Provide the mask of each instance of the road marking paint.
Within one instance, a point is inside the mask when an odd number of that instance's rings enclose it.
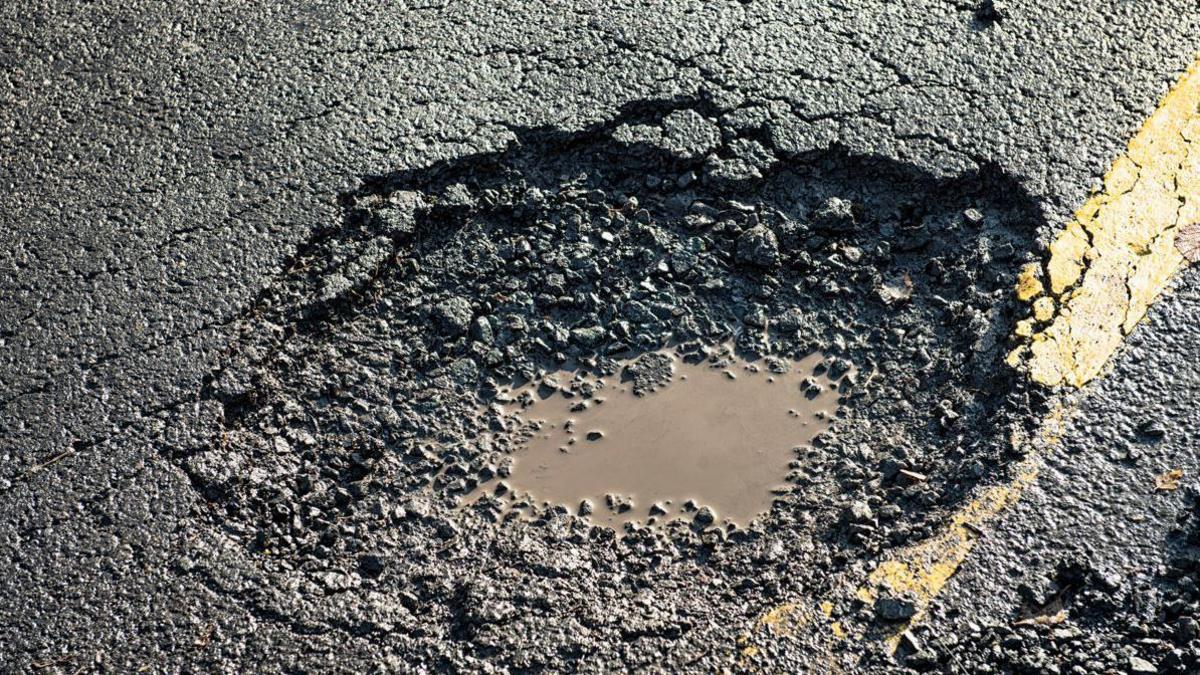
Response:
[[[1188,263],[1174,244],[1177,230],[1200,219],[1200,62],[1198,58],[1159,104],[1106,174],[1105,189],[1088,200],[1052,245],[1043,278],[1037,265],[1026,265],[1017,276],[1017,298],[1032,303],[1032,318],[1017,325],[1016,336],[1031,333],[1031,345],[1020,346],[1010,354],[1010,363],[1025,367],[1029,377],[1040,384],[1082,386],[1099,375],[1124,338],[1139,322],[1173,276]],[[1010,508],[1036,478],[1044,457],[1060,437],[1065,409],[1056,406],[1043,426],[1043,442],[1018,465],[1013,481],[989,488],[953,516],[946,530],[933,539],[896,552],[877,567],[857,594],[860,600],[873,605],[881,589],[916,599],[919,612],[888,636],[893,649],[903,629],[923,617],[928,605],[965,561],[985,525]],[[1043,331],[1034,333],[1031,322],[1050,323]]]
[[[930,603],[958,570],[973,549],[985,527],[1018,501],[1026,488],[1036,480],[1045,455],[1060,438],[1063,426],[1063,408],[1055,408],[1042,428],[1042,439],[1014,469],[1015,477],[1007,483],[988,487],[951,517],[949,526],[940,534],[930,539],[899,550],[881,562],[855,594],[857,598],[868,606],[873,606],[883,591],[892,596],[903,596],[916,602],[917,612],[911,619],[891,626],[887,632],[888,646],[894,650],[903,631],[923,618]]]
[[[1044,270],[1027,266],[1018,278],[1017,295],[1022,301],[1033,301],[1033,319],[1049,326],[1037,332],[1026,330],[1029,340],[1009,354],[1009,364],[1026,369],[1033,380],[1046,386],[1069,385],[1078,388],[1100,375],[1119,345],[1145,315],[1150,305],[1187,261],[1174,242],[1179,229],[1200,220],[1200,59],[1183,75],[1113,163],[1104,180],[1103,189],[1088,200],[1053,243]]]
[[[1014,336],[1026,341],[1008,355],[1008,364],[1021,369],[1035,382],[1048,386],[1069,385],[1077,388],[1096,378],[1174,275],[1189,263],[1175,243],[1175,236],[1200,221],[1200,57],[1167,94],[1105,175],[1103,190],[1089,198],[1052,244],[1046,265],[1028,264],[1018,274],[1015,293],[1021,301],[1031,303],[1031,317],[1018,322]],[[1008,483],[987,488],[951,517],[949,526],[939,536],[889,554],[854,592],[855,600],[871,605],[885,592],[909,596],[917,603],[917,613],[910,619],[892,626],[882,636],[893,651],[903,631],[924,617],[931,602],[964,563],[987,525],[1006,512],[1035,480],[1046,457],[1060,439],[1068,410],[1058,404],[1043,422],[1039,442],[1029,444],[1030,450]],[[754,629],[783,638],[817,621],[818,613],[802,604],[793,603],[776,606],[761,617]],[[833,602],[821,604],[827,630],[838,639],[866,637],[866,628],[833,620]],[[753,657],[759,653],[748,634],[742,641],[742,657]]]
[[[1060,439],[1066,423],[1067,408],[1056,406],[1044,419],[1037,435],[1033,439],[1014,436],[1010,443],[1027,450],[1026,456],[1014,469],[1015,477],[1007,483],[983,488],[975,498],[953,515],[946,530],[933,538],[897,551],[886,557],[862,583],[849,579],[834,584],[835,592],[869,607],[886,591],[888,595],[903,595],[915,601],[918,612],[909,620],[892,624],[882,633],[867,626],[857,624],[849,618],[835,619],[835,603],[827,600],[819,605],[819,612],[806,603],[788,603],[775,606],[761,616],[751,633],[739,641],[743,663],[761,654],[755,641],[786,639],[811,626],[819,627],[828,643],[849,639],[881,639],[894,651],[904,630],[924,617],[930,603],[958,570],[978,541],[984,528],[1017,502],[1023,493],[1036,479],[1044,459]],[[832,664],[832,652],[824,654]]]

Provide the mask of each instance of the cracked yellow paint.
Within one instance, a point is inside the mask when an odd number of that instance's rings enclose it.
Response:
[[[803,606],[789,603],[774,608],[758,620],[759,626],[765,627],[776,633],[787,633],[807,623],[808,617]]]
[[[1034,319],[1040,322],[1044,322],[1048,321],[1054,317],[1055,309],[1055,303],[1052,297],[1040,297],[1033,304],[1033,313]]]
[[[1173,243],[1177,229],[1200,219],[1200,90],[1200,60],[1195,61],[1129,143],[1125,153],[1115,159],[1104,180],[1103,190],[1088,199],[1052,245],[1046,267],[1051,297],[1041,296],[1041,281],[1027,267],[1017,278],[1017,294],[1025,302],[1037,298],[1031,311],[1035,320],[1051,323],[1009,354],[1009,363],[1026,366],[1032,380],[1048,386],[1067,385],[1079,387],[1098,376],[1126,336],[1144,316],[1149,307],[1186,262]]]
[[[1015,431],[1009,440],[1013,447],[1029,449],[1027,457],[1014,468],[1014,478],[1005,483],[983,489],[972,501],[953,515],[947,528],[937,536],[915,545],[900,549],[887,557],[867,577],[865,583],[854,583],[853,598],[870,608],[882,592],[910,597],[917,605],[917,614],[907,622],[895,625],[884,637],[890,649],[895,649],[903,630],[924,616],[930,602],[953,576],[971,552],[984,528],[1016,502],[1024,491],[1036,478],[1044,457],[1058,441],[1065,425],[1066,408],[1057,405],[1044,419],[1036,443]],[[772,608],[759,619],[756,629],[768,629],[771,636],[787,636],[814,622],[823,614],[828,631],[838,640],[867,636],[864,627],[842,621],[833,621],[835,604],[827,600],[819,604],[820,614],[803,604],[789,603]]]
[[[939,535],[915,546],[903,549],[889,559],[882,562],[870,575],[866,584],[855,595],[867,605],[874,605],[882,590],[891,595],[911,597],[917,602],[918,612],[908,623],[895,628],[889,639],[892,648],[905,626],[922,618],[931,599],[936,596],[964,562],[973,548],[983,527],[1017,501],[1025,488],[1037,478],[1040,461],[1040,457],[1027,460],[1020,466],[1015,478],[1008,483],[991,487],[954,515],[948,528]]]
[[[1050,247],[1050,256],[1044,267],[1035,263],[1024,266],[1017,277],[1017,298],[1032,303],[1032,316],[1017,323],[1016,336],[1026,341],[1008,353],[1007,362],[1014,367],[1025,366],[1032,380],[1052,387],[1063,383],[1078,387],[1097,376],[1125,337],[1141,319],[1172,276],[1187,263],[1173,244],[1177,228],[1200,221],[1200,84],[1200,63],[1198,59],[1161,102],[1105,176],[1103,191],[1086,201]],[[925,615],[929,605],[969,556],[984,528],[1013,505],[1036,479],[1045,454],[1058,442],[1067,410],[1058,405],[1043,422],[1041,437],[1008,483],[987,488],[952,516],[948,528],[934,538],[889,554],[852,593],[857,601],[871,606],[883,592],[908,596],[916,602],[918,613],[883,636],[894,650],[902,632]],[[782,636],[815,622],[819,615],[804,605],[793,603],[774,607],[759,619],[756,629],[768,629],[771,635]],[[868,636],[864,627],[834,619],[834,603],[827,601],[819,605],[826,626],[838,640]],[[758,648],[749,645],[743,651],[744,657],[758,655]],[[1035,321],[1050,325],[1035,333]],[[1014,448],[1024,444],[1021,438],[1013,437]]]
[[[765,631],[768,638],[784,638],[803,628],[813,624],[818,617],[817,612],[807,603],[787,603],[775,607],[759,618],[752,632],[738,636],[739,656],[737,666],[738,672],[759,672],[759,668],[753,666],[754,661],[760,658],[761,652],[760,647],[752,643],[756,633]],[[834,673],[841,672],[829,654],[825,654],[825,661],[820,672]],[[827,625],[833,636],[842,640],[846,635],[840,624],[834,622]],[[832,616],[833,603],[825,602],[820,605],[820,610],[827,620]]]
[[[1042,294],[1044,287],[1040,277],[1040,269],[1038,263],[1029,263],[1024,266],[1018,276],[1017,287],[1017,295],[1020,300],[1024,301],[1028,301]]]
[[[882,590],[892,595],[908,597],[916,603],[917,613],[909,620],[893,627],[886,639],[890,649],[895,649],[902,633],[909,625],[923,618],[931,601],[959,569],[974,547],[984,527],[1016,503],[1026,488],[1036,480],[1045,454],[1058,442],[1063,430],[1066,409],[1056,405],[1043,422],[1040,434],[1040,443],[1034,444],[1027,457],[1014,468],[1014,478],[1005,483],[989,487],[953,515],[947,528],[935,537],[915,545],[898,550],[878,565],[854,595],[867,606],[874,605]],[[1015,448],[1026,444],[1025,439],[1015,433],[1010,440]]]

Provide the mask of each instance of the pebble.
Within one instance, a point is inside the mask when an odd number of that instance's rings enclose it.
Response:
[[[861,523],[870,521],[873,517],[873,513],[869,505],[864,501],[855,501],[848,506],[843,513],[843,518],[846,522]]]
[[[777,237],[772,230],[762,224],[749,229],[738,236],[736,243],[736,260],[743,265],[760,268],[771,268],[779,263],[779,246]]]
[[[912,618],[916,613],[916,606],[914,602],[908,599],[887,597],[882,597],[877,600],[875,604],[875,611],[878,618],[885,621],[900,621]]]
[[[1137,656],[1130,656],[1128,665],[1129,673],[1136,675],[1155,675],[1158,671],[1157,667],[1145,659]]]
[[[1167,430],[1163,424],[1157,420],[1147,420],[1139,425],[1138,429],[1141,434],[1153,439],[1160,439],[1166,436]]]
[[[469,301],[461,297],[452,297],[434,306],[431,314],[434,322],[445,333],[452,336],[456,336],[465,333],[471,324],[473,312]]]

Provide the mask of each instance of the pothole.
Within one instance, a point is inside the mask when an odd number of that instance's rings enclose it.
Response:
[[[776,149],[770,116],[764,109],[719,110],[701,101],[633,105],[613,122],[580,132],[520,129],[510,149],[364,180],[363,187],[342,197],[344,219],[314,233],[236,325],[241,334],[202,389],[201,409],[212,413],[212,442],[163,450],[188,475],[200,498],[200,513],[284,587],[275,605],[403,631],[463,670],[476,658],[531,671],[565,653],[595,655],[635,640],[650,665],[654,645],[703,649],[704,626],[750,621],[763,604],[818,587],[835,569],[935,531],[968,491],[1018,458],[1015,440],[1035,423],[1041,400],[1003,363],[1013,325],[1023,312],[1012,291],[1016,270],[1033,260],[1040,210],[1016,180],[990,168],[952,178],[935,177],[901,161],[828,149],[798,155]],[[669,499],[714,509],[712,528],[674,520],[652,528],[612,528],[578,513],[577,486],[559,496],[533,479],[509,486],[533,494],[522,516],[503,523],[508,507],[486,487],[511,478],[526,448],[502,399],[513,381],[540,383],[568,368],[618,384],[626,364],[669,348],[686,357],[726,343],[750,363],[801,362],[814,353],[858,367],[861,377],[839,381],[842,405],[817,444],[799,438],[773,447],[792,463],[770,467],[770,506],[711,506],[725,497],[647,488],[635,503]],[[510,652],[505,634],[538,633],[537,647]],[[739,409],[761,392],[752,378],[738,378]],[[539,416],[558,403],[550,397],[530,409]],[[382,597],[403,597],[402,606],[371,604]],[[486,492],[463,509],[463,496]],[[549,625],[575,626],[546,636]],[[721,527],[727,517],[745,526]]]
[[[672,350],[656,351],[624,364],[614,377],[595,376],[583,371],[561,371],[497,397],[494,412],[510,417],[521,448],[512,453],[513,464],[505,479],[485,480],[478,490],[493,493],[516,518],[532,505],[567,507],[588,520],[612,527],[686,520],[705,526],[743,527],[768,511],[775,496],[788,492],[787,472],[798,467],[817,435],[829,427],[840,406],[839,388],[848,390],[855,376],[847,367],[814,354],[797,361],[772,357],[748,363],[727,347],[681,357]]]

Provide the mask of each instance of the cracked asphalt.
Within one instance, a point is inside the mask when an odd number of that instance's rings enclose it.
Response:
[[[174,450],[212,443],[214,380],[241,346],[260,344],[244,330],[260,304],[289,288],[289,269],[318,233],[346,222],[346,198],[379,179],[504,149],[536,128],[570,139],[655,103],[702,101],[714,118],[752,109],[760,142],[779,157],[812,157],[833,148],[936,182],[987,171],[1032,204],[1028,251],[1040,255],[1195,55],[1200,16],[1193,3],[859,3],[855,6],[747,2],[635,4],[323,3],[255,7],[45,2],[0,8],[0,228],[0,299],[0,667],[7,672],[754,670],[1008,672],[1194,672],[1197,662],[1197,518],[1200,275],[1185,268],[1116,355],[1112,372],[1078,392],[1068,392],[1065,430],[1021,500],[995,520],[896,655],[869,637],[835,645],[802,629],[750,638],[767,599],[704,593],[729,572],[687,552],[708,544],[677,536],[693,575],[670,578],[696,619],[657,633],[642,624],[670,624],[634,597],[582,595],[580,615],[615,611],[636,620],[616,646],[602,630],[578,640],[554,621],[533,622],[510,644],[480,646],[478,616],[439,634],[434,611],[407,622],[386,618],[429,602],[419,587],[351,587],[318,605],[301,602],[308,592],[262,561],[248,538],[221,527],[225,517]],[[819,603],[823,574],[779,584],[778,602]],[[913,515],[917,539],[955,509],[951,489],[934,510]],[[869,537],[828,557],[851,568],[874,559]],[[1159,490],[1154,480],[1172,468],[1184,472],[1179,490]],[[448,586],[442,604],[483,602]],[[840,529],[825,544],[846,546]]]

